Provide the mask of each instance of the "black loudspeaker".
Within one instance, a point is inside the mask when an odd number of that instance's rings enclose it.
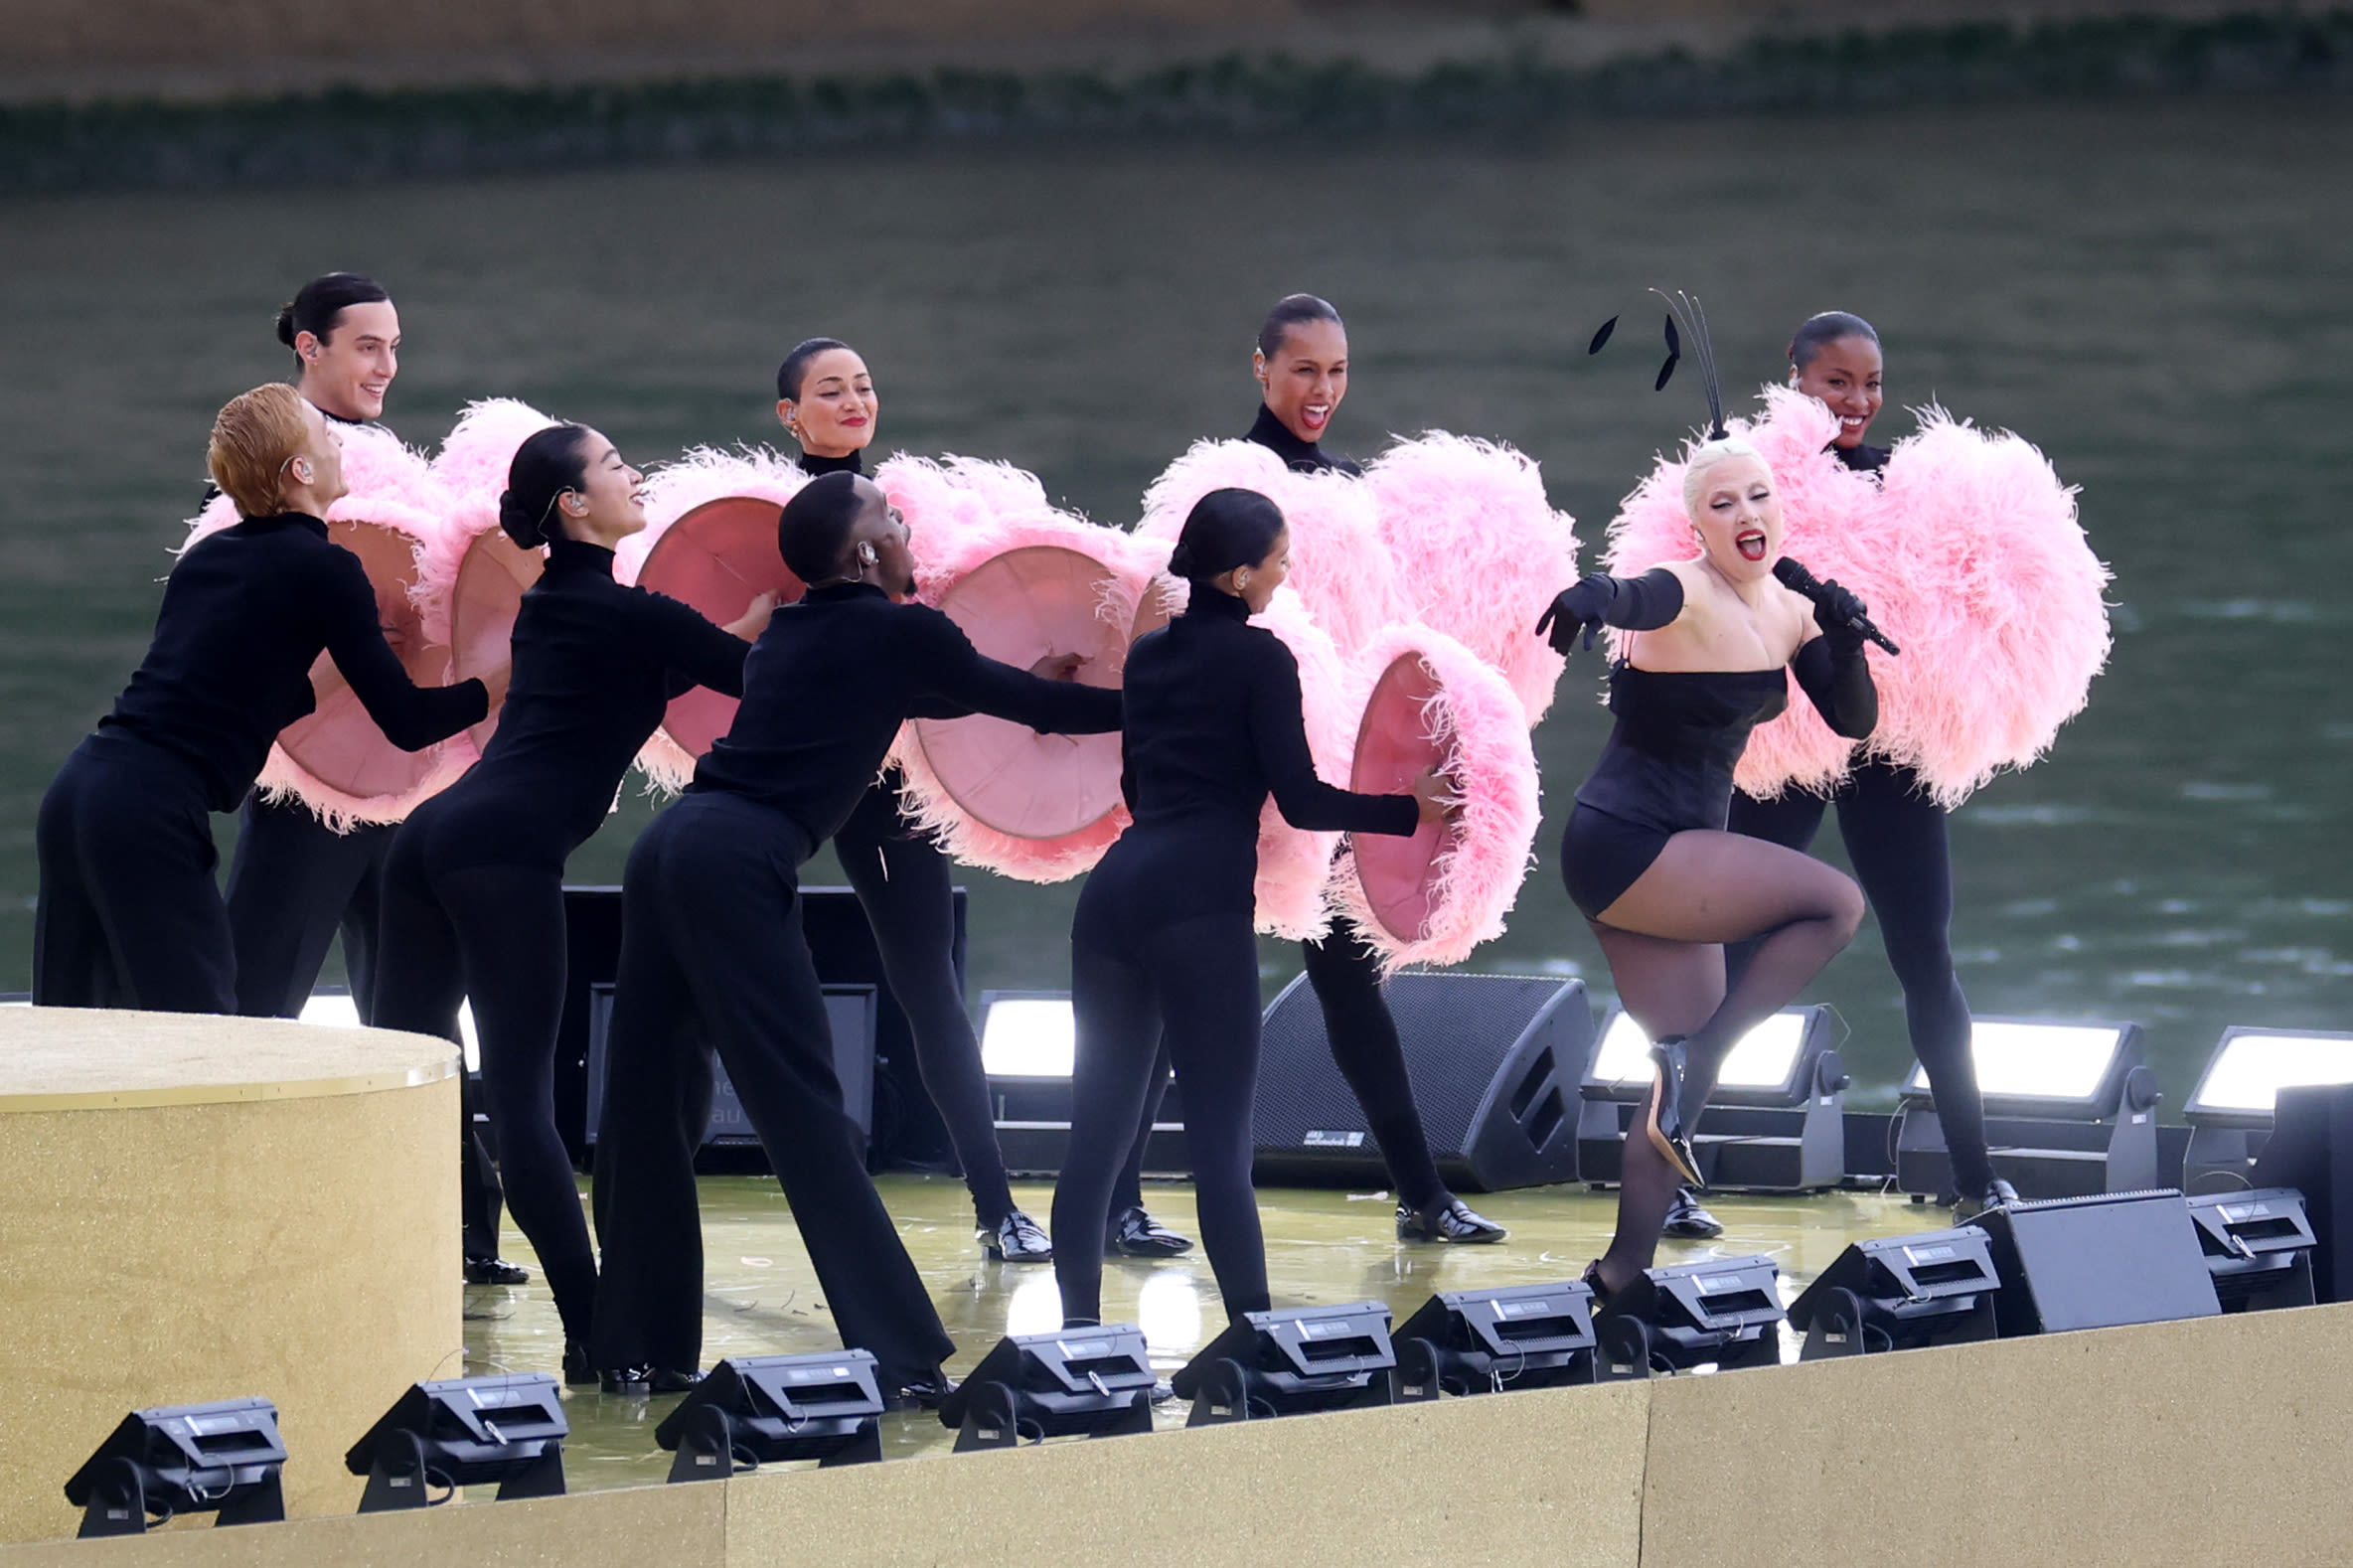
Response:
[[[847,1114],[870,1142],[875,1081],[877,991],[871,984],[824,984],[823,997],[834,1048],[835,1065]],[[721,1063],[715,1062],[711,1112],[703,1137],[706,1145],[756,1147],[759,1137]],[[586,1103],[589,1142],[592,1146],[603,1103],[605,1054],[614,988],[608,984],[593,987]]]
[[[922,1086],[909,1026],[891,992],[863,906],[848,887],[802,887],[803,927],[820,980],[829,986],[872,986],[875,991],[869,1165],[953,1169],[955,1160],[945,1129]],[[596,1018],[596,987],[610,987],[616,978],[621,938],[621,889],[614,886],[567,886],[564,890],[567,931],[567,978],[564,1011],[559,1028],[555,1090],[558,1124],[576,1167],[588,1169],[593,1132],[588,1097],[591,1036]],[[966,891],[954,888],[953,961],[960,987],[965,973]]]
[[[1487,1191],[1576,1180],[1576,1089],[1593,1040],[1593,1019],[1581,981],[1517,976],[1407,973],[1386,987],[1424,1130],[1443,1177],[1458,1191]],[[1304,974],[1283,991],[1265,1016],[1255,1109],[1256,1178],[1267,1183],[1383,1185],[1387,1171],[1363,1112],[1332,1057],[1320,1005]]]
[[[1998,1333],[2006,1336],[2216,1316],[2222,1311],[2184,1195],[2169,1189],[2026,1202],[1984,1212],[1964,1223],[1987,1232],[2001,1285],[1994,1298]]]
[[[2255,1188],[2293,1188],[2303,1195],[2305,1216],[2316,1240],[2312,1255],[2313,1292],[2321,1303],[2353,1300],[2353,1084],[2282,1087],[2276,1092],[2273,1133],[2254,1164],[2252,1178]]]

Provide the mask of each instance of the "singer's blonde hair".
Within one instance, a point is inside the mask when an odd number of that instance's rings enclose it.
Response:
[[[1725,436],[1704,442],[1694,449],[1688,458],[1683,483],[1683,499],[1686,515],[1696,521],[1695,511],[1707,471],[1719,462],[1735,457],[1750,457],[1764,463],[1763,454],[1739,436]]]

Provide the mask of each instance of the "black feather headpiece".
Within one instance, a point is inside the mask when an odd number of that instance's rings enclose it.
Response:
[[[1654,391],[1664,391],[1682,357],[1684,335],[1691,337],[1701,372],[1710,418],[1707,440],[1725,439],[1726,435],[1719,379],[1703,310],[1697,298],[1677,289],[1673,294],[1651,288],[1669,307],[1662,329],[1667,355],[1654,381]],[[1620,318],[1613,316],[1595,333],[1589,344],[1588,355],[1598,354],[1611,337]]]

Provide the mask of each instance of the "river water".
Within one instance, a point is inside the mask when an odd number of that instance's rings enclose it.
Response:
[[[78,198],[0,204],[0,990],[28,984],[39,793],[140,657],[217,404],[284,368],[269,318],[294,282],[331,266],[371,269],[396,292],[407,341],[388,422],[429,445],[469,397],[509,393],[604,428],[635,461],[774,433],[769,383],[782,347],[819,331],[860,344],[883,394],[882,448],[1010,459],[1100,521],[1131,523],[1148,481],[1196,435],[1240,433],[1255,408],[1245,358],[1259,311],[1289,289],[1324,292],[1349,317],[1355,381],[1328,445],[1369,456],[1391,432],[1436,427],[1508,439],[1533,454],[1590,548],[1632,482],[1698,412],[1694,386],[1651,396],[1636,354],[1583,357],[1593,326],[1660,282],[1704,295],[1732,388],[1772,376],[1791,325],[1815,308],[1854,308],[1879,323],[1890,359],[1882,441],[1911,428],[1900,406],[1930,400],[2033,438],[2077,485],[2093,544],[2116,570],[2116,656],[2048,762],[1986,788],[1953,818],[1961,972],[1977,1012],[2140,1019],[2173,1109],[2226,1024],[2353,1027],[2353,892],[2346,778],[2353,757],[2343,527],[2353,489],[2353,108],[2323,101],[2203,101],[1590,126],[1503,141],[1229,142],[841,153],[795,162],[383,187]],[[1548,787],[1543,862],[1483,967],[1582,974],[1604,995],[1608,973],[1557,881],[1558,824],[1605,731],[1595,663],[1580,662],[1537,739]],[[1064,985],[1072,887],[1032,889],[973,873],[973,989]],[[1870,927],[1815,988],[1842,1013],[1858,1092],[1885,1095],[1906,1064],[1897,992]],[[652,806],[636,797],[573,862],[575,880],[611,881]],[[1292,951],[1267,946],[1269,988],[1297,969]]]

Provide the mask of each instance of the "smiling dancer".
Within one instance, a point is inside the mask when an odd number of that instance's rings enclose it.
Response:
[[[840,472],[813,479],[783,507],[778,534],[785,563],[810,586],[801,601],[777,611],[745,664],[743,700],[731,728],[701,761],[691,787],[638,838],[624,882],[624,937],[611,1025],[596,1180],[604,1263],[593,1343],[596,1365],[638,1368],[656,1390],[691,1384],[701,1355],[703,1255],[691,1134],[678,1109],[700,1091],[714,1046],[778,1176],[845,1342],[877,1356],[883,1390],[934,1403],[947,1388],[939,1366],[953,1348],[863,1164],[863,1139],[844,1109],[824,1004],[799,915],[799,868],[858,809],[906,718],[985,712],[1055,733],[1103,732],[1119,726],[1120,694],[1068,682],[1076,656],[1048,657],[1028,674],[981,657],[947,615],[905,602],[915,573],[906,528],[872,480]]]
[[[1862,896],[1849,878],[1796,852],[1725,831],[1734,770],[1752,727],[1783,710],[1790,673],[1839,736],[1867,737],[1876,721],[1876,696],[1862,649],[1861,602],[1830,582],[1814,604],[1775,580],[1783,527],[1773,474],[1752,446],[1726,436],[1704,320],[1692,306],[1683,336],[1696,340],[1712,417],[1708,436],[1688,458],[1679,480],[1697,555],[1628,578],[1590,574],[1558,597],[1537,626],[1564,655],[1604,625],[1629,633],[1611,676],[1612,736],[1578,794],[1561,846],[1563,880],[1604,950],[1625,1009],[1652,1040],[1656,1074],[1625,1145],[1617,1230],[1608,1252],[1586,1272],[1601,1301],[1620,1300],[1645,1276],[1679,1184],[1702,1179],[1690,1143],[1724,1055],[1744,1033],[1791,1002],[1850,940],[1862,916]],[[1727,986],[1723,944],[1756,939],[1745,972]]]
[[[987,1256],[1001,1261],[1043,1262],[1053,1255],[1045,1230],[1015,1204],[998,1139],[985,1071],[957,973],[953,886],[950,861],[930,836],[912,827],[901,803],[901,777],[892,769],[866,789],[833,839],[836,854],[867,917],[892,998],[907,1018],[921,1079],[944,1124],[974,1202],[977,1224]],[[875,437],[879,402],[863,359],[838,339],[814,338],[795,346],[779,369],[777,415],[801,448],[800,467],[811,475],[865,472],[862,455]]]
[[[1227,1312],[1234,1317],[1270,1308],[1263,1244],[1252,1184],[1252,1120],[1261,1021],[1254,917],[1259,822],[1270,792],[1285,820],[1304,830],[1406,835],[1447,817],[1447,785],[1425,773],[1410,795],[1366,796],[1334,788],[1316,776],[1306,738],[1296,658],[1274,634],[1247,621],[1266,609],[1288,572],[1289,536],[1280,509],[1257,492],[1228,489],[1207,494],[1189,513],[1169,569],[1191,585],[1185,612],[1136,643],[1126,666],[1123,791],[1135,820],[1089,876],[1073,918],[1072,1002],[1076,1030],[1070,1146],[1056,1183],[1052,1225],[1061,1242],[1054,1269],[1068,1326],[1100,1320],[1102,1244],[1115,1178],[1156,1086],[1157,1054],[1171,1056],[1185,1087],[1185,1137],[1193,1168],[1202,1236]]]
[[[552,1079],[566,977],[565,860],[602,825],[624,773],[675,696],[697,684],[738,696],[749,639],[764,629],[773,598],[756,599],[745,616],[722,630],[680,602],[613,581],[614,547],[646,526],[639,476],[601,433],[572,423],[535,433],[517,451],[500,505],[501,528],[523,549],[547,549],[547,569],[523,596],[513,632],[514,676],[497,731],[481,761],[452,787],[417,808],[400,828],[388,862],[375,1019],[380,1026],[455,1037],[459,1001],[469,999],[476,1021],[484,1089],[509,1205],[540,1259],[564,1328],[563,1376],[571,1384],[597,1381],[587,1350],[597,1273],[566,1151],[557,1128]]]
[[[1436,1166],[1419,1116],[1399,1034],[1382,990],[1380,958],[1351,924],[1336,918],[1327,938],[1301,943],[1305,970],[1320,1005],[1333,1060],[1365,1114],[1397,1193],[1396,1234],[1401,1240],[1490,1244],[1505,1238],[1505,1228],[1481,1215],[1448,1189]],[[1273,451],[1293,472],[1361,474],[1357,463],[1326,453],[1320,444],[1348,388],[1349,356],[1345,329],[1334,307],[1317,296],[1296,293],[1277,302],[1262,324],[1251,361],[1263,401],[1246,439]],[[1155,1221],[1143,1207],[1140,1179],[1142,1154],[1169,1078],[1164,1061],[1114,1196],[1112,1245],[1132,1256],[1161,1256],[1183,1250],[1190,1243]]]
[[[42,1004],[229,1014],[237,1010],[235,962],[227,907],[213,877],[217,862],[209,813],[235,811],[248,794],[278,731],[314,709],[309,668],[324,650],[388,737],[403,750],[419,750],[484,718],[493,693],[478,679],[435,690],[414,687],[381,632],[376,596],[356,556],[329,542],[323,516],[344,493],[339,438],[319,410],[286,386],[267,385],[223,407],[211,434],[207,466],[241,518],[183,552],[168,578],[150,650],[110,713],[67,761],[45,796],[36,829],[41,880],[36,926],[35,1001]]]

